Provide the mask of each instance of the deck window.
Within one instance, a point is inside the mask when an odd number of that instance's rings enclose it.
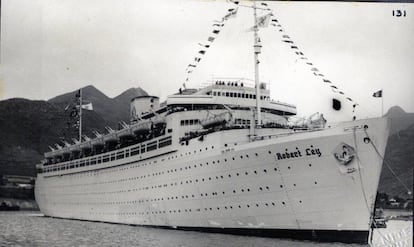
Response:
[[[105,155],[104,157],[103,155],[103,162],[108,162],[109,160],[109,155]]]
[[[156,141],[152,142],[151,142],[147,144],[147,151],[151,151],[157,149],[157,145]]]
[[[124,151],[120,151],[122,152],[117,152],[116,155],[116,159],[123,159],[124,157]]]

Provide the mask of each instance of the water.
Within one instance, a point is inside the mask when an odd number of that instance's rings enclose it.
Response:
[[[0,212],[0,246],[137,246],[154,247],[175,246],[179,247],[192,246],[213,246],[217,247],[224,246],[229,247],[252,246],[262,246],[305,247],[303,246],[326,247],[330,246],[337,247],[344,247],[361,246],[363,245],[335,243],[318,243],[307,241],[301,241],[229,235],[149,228],[145,227],[101,223],[71,220],[48,218],[37,212]],[[374,246],[391,246],[395,243],[399,244],[393,246],[412,246],[412,222],[400,221],[388,221],[388,229],[377,229],[381,232],[374,234]]]

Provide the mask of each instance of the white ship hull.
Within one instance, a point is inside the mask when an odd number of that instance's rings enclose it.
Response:
[[[200,138],[191,139],[186,145],[174,143],[162,153],[160,149],[156,157],[150,158],[131,156],[122,160],[116,160],[106,165],[100,164],[93,166],[39,174],[36,182],[35,195],[41,211],[47,216],[74,219],[199,230],[280,237],[289,237],[325,241],[359,242],[367,243],[381,169],[388,136],[389,123],[387,119],[381,118],[342,123],[337,126],[321,130],[298,133],[280,134],[280,129],[259,129],[257,134],[263,136],[263,140],[248,142],[249,129],[229,130],[212,133]],[[333,154],[342,149],[343,143],[355,149],[356,155],[350,163],[344,166]]]

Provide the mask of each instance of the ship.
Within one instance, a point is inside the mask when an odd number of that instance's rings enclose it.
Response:
[[[51,217],[185,230],[307,240],[326,242],[369,243],[371,238],[374,207],[390,124],[387,118],[371,118],[328,124],[321,114],[300,123],[289,120],[298,113],[294,105],[271,99],[269,87],[259,81],[257,72],[254,81],[241,78],[216,78],[203,87],[196,89],[185,88],[169,96],[162,103],[157,96],[142,96],[132,99],[130,105],[131,122],[115,130],[108,128],[106,134],[95,132],[95,137],[88,137],[81,134],[74,144],[57,145],[44,155],[44,160],[36,166],[38,172],[35,187],[35,197],[41,212],[46,216]],[[257,21],[254,29],[255,41],[254,47],[255,71],[258,72],[258,59],[261,47]],[[256,2],[250,6],[254,11],[256,22]],[[82,94],[78,109],[81,117]]]

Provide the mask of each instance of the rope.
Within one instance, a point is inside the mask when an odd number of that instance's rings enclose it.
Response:
[[[356,151],[357,163],[359,172],[358,172],[360,179],[361,186],[364,198],[365,204],[370,214],[370,225],[371,229],[372,229],[371,225],[374,224],[375,228],[378,229],[374,218],[374,214],[372,213],[370,213],[369,205],[365,191],[362,177],[360,163],[361,162],[359,158],[358,151],[358,149],[356,139],[356,129],[354,129],[353,134],[354,139],[354,143]],[[381,236],[382,240],[384,240],[390,244],[394,244],[389,240],[379,231],[376,232]],[[372,230],[370,238],[370,242],[369,245],[372,246],[373,234],[373,230]],[[367,133],[365,128],[364,131],[367,137],[369,138],[368,134]],[[377,153],[379,154],[378,151],[374,145],[373,145]],[[373,143],[372,140],[371,143]]]

